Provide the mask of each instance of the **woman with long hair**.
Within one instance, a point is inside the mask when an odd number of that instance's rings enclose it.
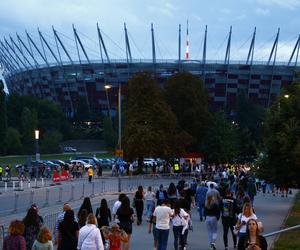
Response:
[[[237,222],[235,227],[239,230],[238,237],[239,235],[239,238],[245,235],[246,235],[247,227],[247,222],[251,219],[257,220],[257,217],[253,211],[253,208],[250,202],[246,202],[248,203],[245,203],[242,209],[242,214],[241,212],[238,216]]]
[[[101,229],[102,226],[109,226],[109,224],[111,221],[112,220],[111,213],[110,209],[108,207],[107,200],[104,198],[103,198],[100,203],[100,208],[99,206],[96,210],[96,214],[95,215],[97,219],[98,228]],[[102,241],[103,239],[103,244],[105,244],[105,240],[104,236],[101,230]]]
[[[86,225],[86,221],[88,216],[88,213],[86,209],[82,209],[79,215],[78,221],[79,227],[80,228]]]
[[[40,229],[42,225],[41,221],[36,209],[35,209],[31,207],[27,212],[26,216],[24,217],[23,222],[25,226],[24,236],[26,241],[26,246],[27,250],[31,250],[33,244],[36,239]]]
[[[257,221],[254,219],[249,219],[246,225],[246,235],[241,236],[238,243],[238,250],[267,250],[268,248],[267,242],[265,238],[263,236],[259,235],[259,229]]]
[[[127,250],[129,249],[130,237],[132,233],[132,227],[134,211],[130,206],[130,201],[128,197],[127,196],[122,199],[122,202],[119,208],[118,209],[116,214],[119,221],[120,229],[122,229],[127,233],[128,237],[128,243],[126,243],[123,249],[123,250]]]
[[[149,222],[153,212],[153,210],[155,203],[155,194],[152,190],[152,188],[153,187],[149,186],[146,192],[144,197],[146,202],[146,210],[147,222]]]
[[[77,246],[79,230],[79,226],[75,219],[74,211],[72,210],[67,210],[64,215],[64,217],[63,221],[59,224],[58,231],[58,250],[66,250],[64,249],[73,250],[77,250]]]
[[[12,250],[10,249],[19,250],[26,250],[26,242],[24,237],[23,236],[24,231],[25,227],[22,221],[18,220],[12,220],[10,224],[8,230],[9,235],[4,238],[3,245],[3,250]]]
[[[81,206],[78,212],[77,217],[80,217],[80,212],[81,214],[82,209],[86,209],[88,214],[93,213],[93,211],[90,199],[89,197],[85,197]]]
[[[32,248],[32,250],[45,250],[45,249],[49,250],[53,250],[52,234],[48,228],[44,226],[40,230],[36,240],[34,242]]]
[[[220,211],[217,200],[216,199],[214,195],[209,195],[206,200],[205,205],[204,211],[204,215],[206,218],[205,222],[208,233],[208,237],[211,249],[215,250],[216,248],[215,241],[216,243],[217,235],[217,229],[218,221],[220,217]]]
[[[171,206],[172,209],[173,207],[174,202],[178,199],[178,192],[176,187],[174,183],[172,181],[169,185],[167,192],[167,197],[170,202]]]
[[[174,238],[174,248],[175,250],[179,250],[179,244],[180,246],[180,250],[184,249],[187,243],[188,224],[189,214],[182,209],[180,201],[175,201],[173,205],[174,206],[173,213],[172,221]]]
[[[77,249],[80,250],[104,250],[104,247],[101,235],[99,230],[96,225],[97,223],[96,217],[92,214],[90,213],[87,218],[87,224],[80,229]]]
[[[144,207],[144,193],[142,185],[138,186],[138,190],[136,192],[134,198],[134,203],[136,211],[137,217],[137,225],[139,226],[142,222],[142,218]]]

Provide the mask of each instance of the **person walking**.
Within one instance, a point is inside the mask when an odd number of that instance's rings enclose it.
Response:
[[[203,221],[204,213],[205,202],[206,198],[206,194],[208,190],[209,189],[205,186],[205,182],[203,180],[198,186],[196,190],[195,199],[196,203],[198,207],[199,217],[200,217],[200,221]]]
[[[75,221],[74,216],[75,218],[74,211],[72,210],[66,210],[64,214],[64,218],[62,222],[59,224],[58,229],[58,234],[57,238],[58,244],[57,250],[64,250],[66,249],[71,250],[77,250],[77,246],[79,230],[79,226],[77,222]]]
[[[139,226],[142,222],[142,218],[144,207],[144,195],[143,188],[140,184],[140,186],[138,186],[138,190],[136,192],[134,198],[134,205],[136,210],[137,218],[137,225]]]
[[[257,221],[254,219],[249,219],[246,225],[246,235],[244,235],[239,239],[238,246],[238,250],[266,250],[268,249],[268,245],[266,239],[261,235],[259,235],[259,229]]]
[[[34,242],[31,250],[52,250],[54,249],[53,246],[51,231],[46,227],[45,226],[40,229],[37,239]]]
[[[234,233],[234,226],[236,221],[237,213],[238,212],[236,200],[234,199],[232,194],[230,190],[226,189],[225,193],[225,197],[222,200],[220,204],[220,208],[222,217],[223,233],[223,240],[225,248],[225,250],[228,250],[228,233],[229,229],[231,230],[234,246],[234,248],[236,248],[237,242],[237,237]]]
[[[167,193],[165,189],[164,191],[164,187],[162,183],[159,187],[159,190],[156,191],[156,194],[157,206],[162,205],[162,203],[166,198],[167,200]]]
[[[2,178],[3,170],[2,166],[0,166],[0,181],[2,181]]]
[[[166,199],[162,201],[162,205],[156,207],[153,213],[154,219],[156,222],[157,235],[157,239],[158,243],[157,250],[166,250],[167,248],[169,232],[170,227],[169,223],[171,218],[173,215],[173,213],[170,207],[170,202]]]
[[[173,205],[174,205],[172,221],[174,238],[174,249],[177,250],[185,250],[186,248],[187,240],[188,224],[189,214],[183,210],[180,206],[181,205],[180,201],[175,201]]]
[[[130,240],[132,232],[132,224],[134,220],[133,214],[134,216],[134,211],[130,206],[130,201],[128,197],[126,196],[122,199],[121,204],[116,213],[117,219],[118,217],[120,229],[122,229],[125,231],[128,236],[128,241],[129,242],[125,243],[123,250],[128,250],[129,248]]]
[[[83,209],[86,209],[87,210],[87,214],[93,213],[93,211],[90,199],[89,197],[85,197],[82,204],[79,209],[77,216],[78,217],[80,217],[80,214]]]
[[[215,250],[216,248],[217,230],[217,224],[220,217],[220,210],[218,204],[218,202],[216,196],[212,195],[211,195],[207,197],[205,205],[204,214],[206,218],[206,222],[205,220],[207,230],[208,232],[208,237],[210,246],[210,250],[211,249]]]
[[[4,238],[3,245],[3,250],[26,250],[26,242],[24,237],[23,236],[24,231],[25,227],[22,221],[18,220],[14,220],[10,222],[10,224],[8,230],[9,235],[8,235]]]
[[[146,213],[145,213],[147,218],[147,222],[149,222],[151,215],[152,217],[153,210],[155,203],[155,195],[153,191],[152,192],[152,188],[153,187],[149,186],[147,191],[144,196],[146,203]]]
[[[87,224],[80,229],[79,232],[78,242],[77,249],[80,250],[104,250],[104,247],[101,235],[99,230],[96,225],[97,224],[96,217],[91,213],[90,213],[87,218]]]
[[[36,239],[40,229],[42,225],[42,223],[39,216],[38,215],[37,210],[31,207],[27,212],[26,216],[24,217],[23,222],[25,226],[24,235],[26,242],[26,248],[27,250],[31,250],[33,244]]]
[[[240,238],[241,237],[247,234],[247,222],[251,219],[257,220],[257,217],[253,211],[253,208],[250,202],[246,202],[248,203],[245,203],[242,209],[242,213],[239,214],[238,217],[236,225],[236,227],[239,231],[238,237]]]
[[[97,219],[98,228],[101,229],[101,227],[105,226],[109,226],[109,224],[111,221],[112,220],[111,213],[110,209],[108,207],[107,200],[104,198],[101,200],[100,207],[97,208],[96,211],[95,215]],[[101,230],[101,235],[103,243],[104,244],[105,244],[105,240],[104,236]]]
[[[91,183],[93,175],[93,168],[91,165],[88,170],[88,177],[89,183]]]

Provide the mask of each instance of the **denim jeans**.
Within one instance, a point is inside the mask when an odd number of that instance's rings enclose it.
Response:
[[[168,240],[169,233],[169,229],[164,230],[162,229],[158,229],[157,227],[157,239],[158,243],[157,250],[167,250]]]
[[[153,200],[146,200],[146,215],[147,219],[151,219],[150,218],[153,212],[154,202]]]
[[[214,216],[207,216],[206,219],[206,227],[207,227],[209,243],[212,244],[210,243],[215,243],[217,238],[217,226],[218,222],[216,217]]]
[[[199,211],[200,220],[202,220],[204,216],[204,208],[205,204],[204,203],[200,203],[199,201],[198,205],[199,209],[198,211]]]
[[[182,234],[182,232],[183,226],[173,226],[174,240],[174,249],[176,250],[180,250],[184,249],[184,248],[186,244],[188,230],[185,230],[184,234]],[[179,245],[178,243],[179,240]],[[179,247],[180,244],[180,249]]]

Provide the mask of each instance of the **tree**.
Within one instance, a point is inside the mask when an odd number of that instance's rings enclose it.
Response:
[[[300,184],[300,139],[300,83],[296,82],[289,86],[270,109],[267,115],[264,132],[265,158],[262,165],[260,168],[260,174],[265,178],[279,185],[287,185]],[[283,98],[287,93],[289,98]]]
[[[224,163],[232,161],[236,157],[238,153],[236,133],[236,129],[234,125],[227,119],[224,112],[220,112],[213,115],[212,121],[207,131],[205,139],[205,144],[204,148],[205,158],[208,162],[215,163]]]
[[[103,121],[103,135],[106,146],[111,149],[114,149],[117,143],[117,136],[116,132],[113,127],[113,123],[110,117],[105,117]]]
[[[34,139],[35,141],[34,134],[34,129],[35,131],[38,127],[37,126],[38,124],[37,115],[36,111],[32,111],[26,107],[23,110],[21,117],[22,133],[22,141],[24,152],[27,154],[32,154],[35,152],[34,147]]]
[[[158,157],[168,157],[175,156],[181,153],[185,150],[185,146],[191,142],[191,137],[185,132],[180,130],[178,126],[176,117],[165,101],[161,90],[151,74],[143,72],[137,74],[130,79],[128,86],[128,91],[126,98],[125,124],[124,129],[123,144],[125,156],[129,159],[142,158],[147,156]]]
[[[255,104],[251,103],[245,92],[241,91],[238,96],[236,117],[235,121],[238,126],[238,130],[239,150],[240,150],[239,155],[240,157],[247,158],[250,156],[256,156],[257,152],[257,148],[262,141],[261,133],[266,113],[264,108]]]
[[[59,143],[61,142],[62,138],[62,134],[57,131],[49,131],[51,132],[47,132],[42,136],[41,143],[41,153],[59,153],[60,151]]]
[[[164,88],[164,92],[167,103],[170,105],[172,110],[175,114],[178,120],[180,127],[189,134],[195,138],[194,142],[191,146],[191,149],[194,150],[199,149],[199,146],[203,144],[203,140],[208,124],[209,124],[211,115],[208,111],[208,95],[202,80],[198,77],[190,73],[186,72],[182,72],[174,75],[169,78],[165,84]]]
[[[2,81],[0,79],[0,142],[1,140],[0,147],[0,153],[1,155],[5,154],[5,147],[6,149],[5,142],[7,130],[7,119],[6,100],[6,94],[4,91],[4,85]]]
[[[9,155],[15,155],[22,154],[23,152],[21,140],[21,136],[19,132],[19,131],[14,128],[9,127],[7,130],[6,137],[6,153]]]

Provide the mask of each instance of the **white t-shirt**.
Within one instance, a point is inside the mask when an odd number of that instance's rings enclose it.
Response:
[[[173,226],[186,226],[188,222],[188,215],[189,217],[188,213],[185,212],[181,207],[179,215],[177,215],[172,218],[172,222]],[[174,209],[172,209],[173,214],[174,213]]]
[[[121,204],[121,203],[118,199],[114,204],[112,210],[112,214],[115,215],[117,211]]]
[[[145,200],[149,200],[153,201],[155,199],[155,195],[154,192],[151,191],[150,193],[148,190],[144,196]]]
[[[162,205],[164,206],[157,206],[154,211],[152,215],[156,217],[156,228],[158,229],[167,230],[171,227],[169,226],[171,215],[172,217],[173,213],[170,207],[166,206]]]
[[[238,215],[238,219],[240,219],[241,223],[240,231],[238,232],[242,233],[246,233],[247,226],[247,222],[251,219],[257,220],[257,216],[253,213],[250,217],[245,217],[247,216],[243,215],[241,213]]]

